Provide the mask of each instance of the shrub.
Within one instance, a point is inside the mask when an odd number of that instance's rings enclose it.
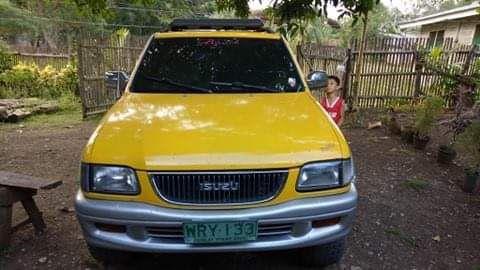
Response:
[[[6,71],[0,74],[0,98],[14,98],[35,97],[51,99],[55,99],[59,98],[65,94],[73,94],[77,92],[77,75],[76,70],[71,64],[62,69],[58,70],[50,66],[40,69],[34,64],[28,65],[21,63]]]
[[[466,157],[470,167],[475,168],[480,167],[480,122],[476,121],[478,122],[474,122],[467,127],[464,132],[457,137],[456,144],[458,148],[467,154]]]
[[[67,92],[71,93],[78,94],[78,80],[77,71],[76,67],[72,64],[68,64],[65,68],[61,69],[58,75],[57,83],[57,87],[63,91],[60,92],[64,93]]]
[[[30,65],[18,64],[11,69],[4,72],[0,75],[0,98],[12,98],[35,97],[42,97],[42,91],[39,79],[39,69],[34,65]]]
[[[11,54],[9,53],[8,52],[7,48],[1,42],[0,44],[0,73],[2,73],[7,70],[11,69],[13,65],[13,59]]]
[[[58,99],[60,110],[65,111],[75,111],[79,109],[80,100],[79,99],[74,93],[70,92],[64,92]]]
[[[443,100],[439,97],[427,97],[418,107],[415,117],[415,128],[419,135],[426,136],[429,134],[437,117],[439,116],[442,111],[443,105]]]
[[[430,61],[436,63],[434,62],[439,62],[441,61],[444,54],[443,49],[439,47],[433,47],[428,55],[428,57]]]
[[[399,99],[392,100],[387,104],[389,104],[388,107],[394,112],[413,112],[415,111],[415,107],[416,105],[414,100],[411,100],[407,98],[404,99],[403,98]]]
[[[425,189],[429,186],[429,182],[426,181],[426,180],[418,178],[414,177],[416,178],[409,179],[403,182],[402,183],[403,186],[419,191]]]

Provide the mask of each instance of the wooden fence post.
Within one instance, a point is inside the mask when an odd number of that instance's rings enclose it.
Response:
[[[355,79],[353,83],[353,100],[351,105],[352,111],[356,111],[358,107],[359,99],[359,90],[361,78],[361,73],[363,70],[363,55],[366,43],[366,33],[368,21],[368,14],[367,12],[362,20],[363,22],[363,28],[361,38],[360,47],[358,53],[358,57],[354,60],[356,60],[356,68]]]
[[[298,44],[296,48],[296,52],[297,62],[299,63],[300,67],[302,70],[305,75],[307,73],[305,69],[305,62],[306,60],[303,55],[302,51],[301,44]]]
[[[414,97],[415,99],[419,97],[422,92],[421,91],[420,86],[421,88],[422,71],[423,67],[421,61],[419,52],[416,50],[415,49],[414,56],[415,63],[414,68],[415,75],[414,90]]]
[[[472,46],[468,54],[465,62],[462,69],[462,73],[460,74],[464,75],[468,72],[470,65],[475,53],[476,49],[476,45],[472,45]]]
[[[344,100],[347,100],[349,92],[350,92],[349,86],[350,82],[351,70],[351,56],[352,58],[351,48],[348,48],[346,51],[345,70],[342,81],[343,81],[343,88],[342,95]]]
[[[297,61],[299,65],[303,72],[305,72],[305,69],[304,71],[303,66],[301,60],[302,60],[301,58],[300,51],[299,53],[300,49],[299,46],[301,46],[297,44],[296,49],[295,47],[296,51],[295,50]]]
[[[81,38],[78,42],[77,49],[77,69],[78,85],[79,93],[82,105],[82,118],[85,119],[86,117],[86,97],[84,79],[85,79],[84,75],[83,64],[84,59],[83,58],[84,56],[82,50],[82,42]]]

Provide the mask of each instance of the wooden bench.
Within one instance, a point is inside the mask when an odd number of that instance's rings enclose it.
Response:
[[[37,178],[21,174],[13,173],[4,171],[0,171],[0,249],[8,247],[11,237],[11,233],[17,230],[23,226],[31,223],[34,227],[36,233],[40,234],[45,230],[46,226],[41,213],[32,197],[37,194],[38,189],[46,190],[55,188],[62,184],[62,181],[54,181]],[[25,210],[28,215],[27,219],[12,227],[12,205],[17,202],[21,202]]]

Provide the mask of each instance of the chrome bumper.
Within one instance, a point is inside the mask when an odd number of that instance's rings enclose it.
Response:
[[[90,245],[112,249],[145,252],[222,252],[245,251],[260,251],[297,248],[317,245],[334,241],[343,237],[349,233],[354,219],[357,201],[357,192],[353,183],[349,192],[339,195],[295,200],[278,205],[243,209],[217,210],[187,210],[164,208],[148,204],[133,202],[94,200],[85,198],[82,192],[78,192],[75,202],[76,213],[86,240]],[[181,228],[183,222],[200,221],[235,221],[238,220],[258,220],[259,227],[282,228],[287,228],[285,224],[291,224],[288,230],[266,235],[259,235],[257,241],[217,245],[193,245],[183,243],[184,238],[152,234],[149,228],[158,228],[162,231],[168,231],[172,228]],[[95,223],[122,225],[126,227],[126,232],[111,232],[98,229]],[[336,224],[313,228],[312,221],[336,218],[341,218]]]

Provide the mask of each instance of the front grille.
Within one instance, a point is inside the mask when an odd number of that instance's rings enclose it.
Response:
[[[252,203],[264,201],[271,199],[280,191],[288,175],[288,171],[253,171],[244,172],[240,171],[238,172],[209,172],[187,173],[150,173],[152,181],[157,191],[162,198],[172,203],[204,205],[227,204],[237,204]]]

